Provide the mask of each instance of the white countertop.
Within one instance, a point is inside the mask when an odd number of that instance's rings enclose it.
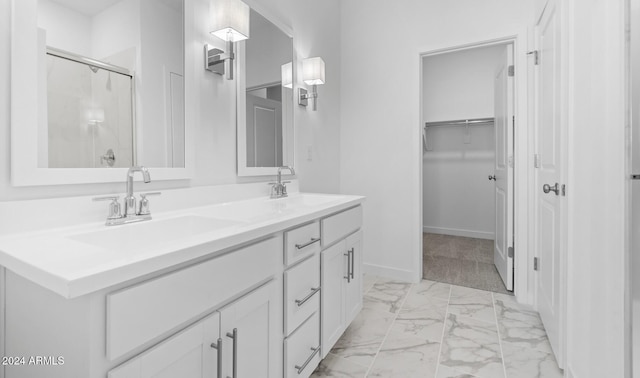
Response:
[[[364,201],[364,197],[358,196],[295,193],[286,198],[272,200],[266,197],[262,197],[156,213],[151,212],[154,220],[119,226],[106,227],[103,221],[65,227],[43,229],[0,236],[0,265],[22,276],[67,298],[75,298],[152,273],[221,251],[357,205]]]

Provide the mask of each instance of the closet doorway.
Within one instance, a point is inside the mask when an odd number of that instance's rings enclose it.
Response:
[[[426,55],[422,57],[423,181],[423,279],[443,282],[485,290],[506,293],[513,293],[514,279],[514,204],[514,106],[515,102],[513,44],[505,42]]]

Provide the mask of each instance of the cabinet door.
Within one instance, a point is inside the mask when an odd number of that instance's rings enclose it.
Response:
[[[341,241],[321,253],[321,311],[322,357],[324,358],[345,330],[344,311],[344,290],[343,286],[346,282],[346,263],[347,261],[345,241]]]
[[[212,347],[212,343],[217,343],[219,336],[220,315],[215,313],[200,321],[158,345],[112,370],[108,374],[108,378],[171,378],[175,377],[188,378],[194,378],[215,377],[218,362],[216,349]]]
[[[282,350],[282,340],[278,338],[278,326],[276,307],[276,285],[272,280],[271,282],[255,290],[220,310],[221,320],[221,331],[224,342],[223,365],[224,376],[238,378],[277,377],[277,361],[283,356],[276,351]]]
[[[363,302],[362,287],[362,231],[358,231],[346,239],[346,249],[348,256],[351,260],[346,267],[350,270],[351,279],[345,284],[345,324],[348,325],[353,321],[357,314],[361,311]]]

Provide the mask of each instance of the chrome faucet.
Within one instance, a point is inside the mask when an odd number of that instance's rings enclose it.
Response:
[[[144,183],[150,183],[150,176],[147,168],[143,166],[138,167],[134,166],[135,167],[130,167],[127,173],[127,184],[126,188],[127,192],[127,196],[124,198],[125,206],[124,213],[124,217],[136,214],[136,199],[133,193],[133,188],[134,184],[133,179],[135,172],[141,172],[142,174]]]
[[[290,166],[280,166],[277,171],[277,182],[274,183],[272,182],[268,184],[272,185],[270,198],[274,199],[279,198],[287,197],[288,196],[286,187],[286,183],[288,183],[291,181],[282,181],[282,170],[288,170],[292,176],[296,174],[294,169]]]
[[[136,200],[133,189],[134,184],[133,179],[135,172],[141,172],[144,183],[150,183],[150,173],[146,167],[141,166],[139,167],[132,167],[128,169],[126,187],[127,194],[124,199],[124,214],[121,214],[121,209],[118,196],[97,197],[92,200],[97,201],[110,200],[109,211],[106,224],[108,226],[118,225],[143,221],[152,219],[150,214],[149,203],[147,196],[156,195],[160,195],[160,192],[140,193],[141,198],[139,208],[136,210]]]

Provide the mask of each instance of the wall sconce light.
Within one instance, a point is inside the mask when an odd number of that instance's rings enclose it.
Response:
[[[105,114],[104,109],[100,108],[94,108],[86,111],[87,121],[88,125],[95,126],[96,126],[104,122],[105,118]]]
[[[293,73],[292,62],[288,62],[288,63],[281,65],[281,82],[283,87],[288,88],[293,88]]]
[[[212,9],[212,13],[213,21],[211,34],[225,41],[226,43],[226,52],[205,44],[205,68],[210,71],[221,75],[225,74],[225,62],[227,62],[226,79],[233,80],[234,42],[242,41],[249,38],[250,26],[250,9],[248,5],[239,0],[215,0]]]
[[[321,57],[307,58],[303,62],[303,67],[302,71],[303,81],[308,85],[312,85],[312,91],[310,95],[305,88],[299,88],[299,105],[306,106],[308,105],[308,99],[312,99],[312,110],[317,111],[317,85],[321,85],[325,83],[325,63]]]

